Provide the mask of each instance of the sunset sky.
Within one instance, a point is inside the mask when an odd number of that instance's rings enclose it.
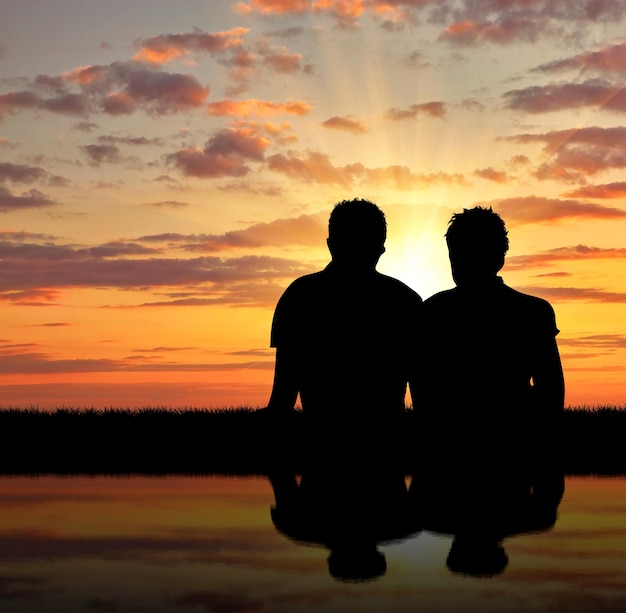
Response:
[[[274,303],[291,280],[327,264],[326,223],[334,202],[356,197],[374,200],[386,213],[390,235],[378,270],[404,280],[424,298],[453,285],[443,235],[452,213],[479,204],[493,207],[507,222],[511,246],[502,275],[509,286],[548,299],[555,307],[569,405],[626,402],[626,124],[626,41],[626,3],[619,0],[127,0],[0,0],[0,312],[0,406],[79,407],[130,406],[214,407],[265,404],[270,393],[274,354],[268,343]]]

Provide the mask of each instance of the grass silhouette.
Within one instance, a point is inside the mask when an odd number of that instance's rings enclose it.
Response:
[[[297,463],[306,434],[300,413],[296,411],[286,419],[278,420],[259,414],[252,406],[215,409],[170,409],[166,407],[85,409],[62,408],[46,411],[32,408],[8,408],[0,410],[0,430],[2,437],[0,448],[0,474],[167,474],[266,474],[275,464]],[[579,406],[566,409],[563,422],[562,459],[566,474],[626,475],[626,457],[622,450],[623,438],[626,428],[626,405],[620,406]],[[401,430],[397,444],[406,450],[407,459],[415,445],[414,434],[418,426],[418,414],[408,409],[405,426]]]

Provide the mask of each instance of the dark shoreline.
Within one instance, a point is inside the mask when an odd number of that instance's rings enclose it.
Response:
[[[286,464],[297,468],[305,434],[301,426],[301,415],[297,412],[285,420],[275,421],[248,408],[219,410],[119,409],[96,410],[62,409],[51,411],[0,409],[0,475],[89,474],[129,475],[202,474],[251,475],[268,473],[274,466]],[[567,408],[564,415],[561,461],[566,475],[626,476],[626,454],[623,447],[626,430],[626,408],[607,407],[593,409]],[[415,431],[415,414],[407,410],[404,437],[396,445],[406,450],[407,472],[410,472],[411,433]]]

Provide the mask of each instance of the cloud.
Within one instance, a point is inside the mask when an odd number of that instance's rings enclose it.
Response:
[[[290,26],[284,28],[278,29],[267,33],[268,36],[283,38],[291,38],[298,37],[304,34],[306,31],[303,27],[299,26]]]
[[[573,273],[571,273],[561,271],[555,272],[533,275],[539,278],[550,277],[554,278],[558,278],[571,277]]]
[[[602,171],[614,168],[619,169],[626,167],[626,127],[605,128],[594,126],[577,129],[552,131],[542,134],[522,134],[502,139],[524,144],[539,142],[544,145],[544,152],[553,158],[549,161],[543,164],[534,172],[538,179],[553,179],[568,182],[581,181],[584,177],[594,175]]]
[[[296,74],[302,71],[302,62],[303,58],[301,54],[297,53],[292,53],[287,50],[272,50],[268,49],[263,52],[263,63],[271,68],[276,72],[280,74]]]
[[[91,144],[92,145],[81,146],[80,148],[88,159],[88,163],[93,166],[99,166],[103,163],[118,163],[123,160],[119,148],[113,145]]]
[[[202,251],[211,252],[239,248],[279,247],[288,246],[324,247],[327,232],[325,215],[317,214],[313,215],[304,215],[294,218],[278,219],[268,223],[258,223],[241,230],[230,231],[220,235],[203,234],[195,235],[166,234],[140,237],[137,241],[148,242],[161,242],[178,244],[187,251]]]
[[[509,178],[506,172],[502,171],[498,171],[490,167],[482,169],[477,169],[474,171],[474,175],[484,179],[503,184],[507,182]]]
[[[586,107],[596,107],[607,111],[626,112],[626,89],[621,85],[615,85],[601,79],[593,79],[580,83],[551,84],[542,86],[531,86],[523,89],[507,91],[503,95],[507,109],[536,114],[540,113],[560,111],[567,109]]]
[[[4,372],[12,374],[74,373],[105,372],[219,372],[233,370],[273,370],[274,360],[260,360],[244,362],[206,363],[175,362],[162,360],[155,356],[139,356],[135,355],[119,359],[96,358],[56,359],[51,355],[43,352],[29,351],[19,351],[12,348],[0,346],[0,358],[2,362]],[[171,307],[171,302],[166,304]]]
[[[507,257],[507,268],[519,270],[549,265],[555,262],[606,259],[619,259],[626,258],[626,248],[603,248],[595,247],[579,244],[580,245],[555,248],[530,255],[510,256]],[[553,273],[562,275],[567,273]]]
[[[31,183],[45,179],[49,174],[41,168],[19,164],[15,164],[7,162],[0,162],[0,182],[10,181],[14,183]]]
[[[137,41],[140,50],[134,56],[134,60],[156,64],[162,64],[186,55],[192,52],[199,53],[219,54],[240,48],[249,29],[242,27],[237,27],[230,30],[213,33],[202,32],[200,29],[190,33],[165,34]]]
[[[385,118],[396,121],[410,119],[414,119],[419,115],[424,114],[436,118],[443,118],[446,114],[445,104],[440,101],[434,101],[432,102],[417,104],[412,104],[406,109],[390,108],[385,114]]]
[[[564,196],[577,198],[577,197],[601,199],[626,198],[626,182],[616,182],[614,183],[599,185],[585,185],[567,192],[563,194]]]
[[[160,138],[132,137],[125,137],[110,135],[102,135],[97,138],[98,143],[113,144],[124,144],[136,146],[160,146],[164,144],[164,140]]]
[[[19,91],[6,94],[0,95],[0,119],[4,118],[5,114],[11,114],[26,110],[44,110],[59,114],[83,116],[88,114],[89,108],[89,98],[83,94],[68,94],[47,98],[40,97],[37,93],[30,91]]]
[[[599,288],[554,287],[530,286],[523,286],[516,289],[523,292],[541,297],[552,302],[570,302],[574,301],[589,302],[612,303],[626,303],[626,293],[620,292],[612,292]]]
[[[506,222],[518,225],[532,223],[551,222],[567,219],[581,219],[585,218],[598,219],[619,219],[626,218],[626,211],[617,208],[573,200],[566,200],[530,195],[532,196],[518,197],[491,201],[487,203],[478,203],[490,205],[503,217]]]
[[[39,233],[35,233],[23,231],[16,231],[0,230],[0,242],[5,241],[11,241],[24,242],[28,240],[53,241],[57,238],[53,235]]]
[[[461,46],[470,46],[485,42],[494,43],[502,45],[523,42],[535,42],[541,34],[541,28],[537,28],[538,23],[527,15],[509,15],[502,19],[491,21],[482,21],[471,19],[457,21],[447,26],[440,36],[440,40]]]
[[[130,114],[140,110],[156,115],[162,115],[196,109],[204,104],[209,92],[208,87],[204,87],[191,75],[164,72],[157,67],[130,61],[81,67],[54,77],[41,75],[30,82],[29,89],[0,95],[0,116],[25,110],[40,110],[69,115],[86,117],[95,112],[103,112],[110,115]],[[80,89],[78,93],[69,91],[72,87]],[[54,95],[50,95],[50,88],[54,88]],[[82,122],[83,127],[89,126],[88,122]]]
[[[359,17],[364,14],[366,8],[363,0],[248,0],[248,2],[239,2],[235,4],[235,11],[241,15],[246,15],[252,13],[258,13],[262,15],[312,14],[327,14],[335,19],[338,25],[345,27],[350,27],[354,26]]]
[[[265,117],[286,114],[301,116],[307,115],[311,109],[311,105],[301,101],[289,100],[283,103],[272,102],[255,99],[239,100],[226,100],[209,103],[206,108],[209,115],[218,116],[245,117],[252,115],[261,117]]]
[[[362,16],[367,14],[379,19],[382,27],[390,29],[390,22],[416,23],[418,19],[448,26],[443,35],[455,42],[472,43],[484,42],[505,43],[522,40],[534,40],[549,33],[566,35],[568,25],[574,33],[593,23],[618,21],[626,10],[621,0],[595,0],[580,2],[556,2],[552,0],[533,0],[529,2],[518,3],[506,0],[408,0],[286,0],[249,0],[235,3],[235,11],[241,15],[258,14],[269,16],[274,15],[287,15],[326,14],[345,27],[354,26]]]
[[[468,185],[463,175],[439,172],[426,174],[414,173],[408,167],[399,165],[377,168],[368,168],[359,163],[351,164],[344,166],[335,166],[326,154],[310,151],[300,155],[292,151],[285,154],[275,154],[267,157],[268,168],[273,171],[304,182],[337,185],[347,188],[362,184],[382,186],[405,191],[436,184],[449,184]]]
[[[82,121],[74,124],[73,128],[79,131],[90,133],[94,130],[98,128],[98,124],[92,122]]]
[[[113,241],[95,247],[78,249],[76,253],[83,255],[83,254],[98,258],[115,258],[133,255],[144,255],[156,253],[158,249],[149,248],[138,244],[120,241]]]
[[[175,200],[165,200],[167,201],[148,202],[143,205],[158,208],[168,208],[177,209],[187,207],[191,205],[189,203]]]
[[[210,178],[226,176],[240,177],[246,175],[249,171],[248,161],[263,162],[265,150],[269,147],[270,141],[265,137],[258,134],[258,130],[254,126],[250,127],[241,126],[224,129],[212,136],[207,143],[204,149],[194,148],[186,148],[167,156],[167,160],[181,171],[184,175],[201,178]]]
[[[446,26],[440,36],[441,40],[457,45],[467,46],[487,43],[505,45],[516,43],[531,43],[548,36],[558,36],[563,39],[570,35],[579,36],[594,24],[619,20],[624,14],[626,9],[620,0],[609,0],[574,2],[557,2],[550,0],[536,0],[520,3],[507,0],[483,0],[479,2],[468,0],[457,2],[446,0],[437,3],[405,1],[401,5],[435,6],[429,20]]]
[[[626,335],[620,334],[600,334],[596,335],[568,338],[559,339],[559,345],[579,347],[586,347],[598,349],[604,349],[613,350],[626,348]]]
[[[353,116],[349,115],[344,117],[334,116],[321,123],[324,127],[341,131],[346,131],[356,135],[364,134],[368,132],[368,128],[364,122],[355,119]]]
[[[14,195],[11,191],[4,187],[0,186],[0,212],[4,213],[17,211],[29,208],[42,208],[52,206],[57,203],[39,190],[33,189],[26,191],[19,195]]]
[[[622,74],[626,72],[626,43],[622,42],[593,52],[579,54],[572,57],[543,64],[533,69],[534,72],[552,73],[575,69],[586,71],[590,70],[604,73],[615,74]]]
[[[207,257],[177,258],[150,257],[159,250],[136,243],[118,241],[96,246],[78,248],[66,245],[26,243],[2,241],[0,245],[0,257],[4,264],[0,271],[0,300],[23,304],[42,305],[50,304],[57,300],[60,291],[70,288],[108,288],[128,290],[156,291],[184,288],[184,294],[169,292],[167,301],[159,304],[191,304],[192,299],[213,304],[268,306],[274,305],[285,282],[312,271],[311,265],[300,261],[277,257],[248,255],[232,258]],[[252,228],[249,235],[269,239],[276,234],[277,228]],[[227,236],[223,240],[236,240],[236,236]]]

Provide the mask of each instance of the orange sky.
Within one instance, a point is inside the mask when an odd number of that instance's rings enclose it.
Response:
[[[258,0],[185,3],[185,11],[165,0],[95,3],[53,0],[42,4],[5,2],[0,34],[0,291],[3,331],[0,340],[0,406],[263,406],[269,395],[274,362],[268,336],[273,308],[284,287],[296,276],[319,269],[329,260],[325,245],[327,217],[335,201],[358,196],[376,201],[387,214],[390,236],[379,269],[408,283],[425,298],[452,285],[443,237],[450,214],[475,204],[490,204],[508,223],[511,247],[502,276],[510,286],[547,298],[555,307],[569,404],[621,404],[626,400],[625,352],[626,164],[624,3],[615,0],[510,2],[503,0]]]

